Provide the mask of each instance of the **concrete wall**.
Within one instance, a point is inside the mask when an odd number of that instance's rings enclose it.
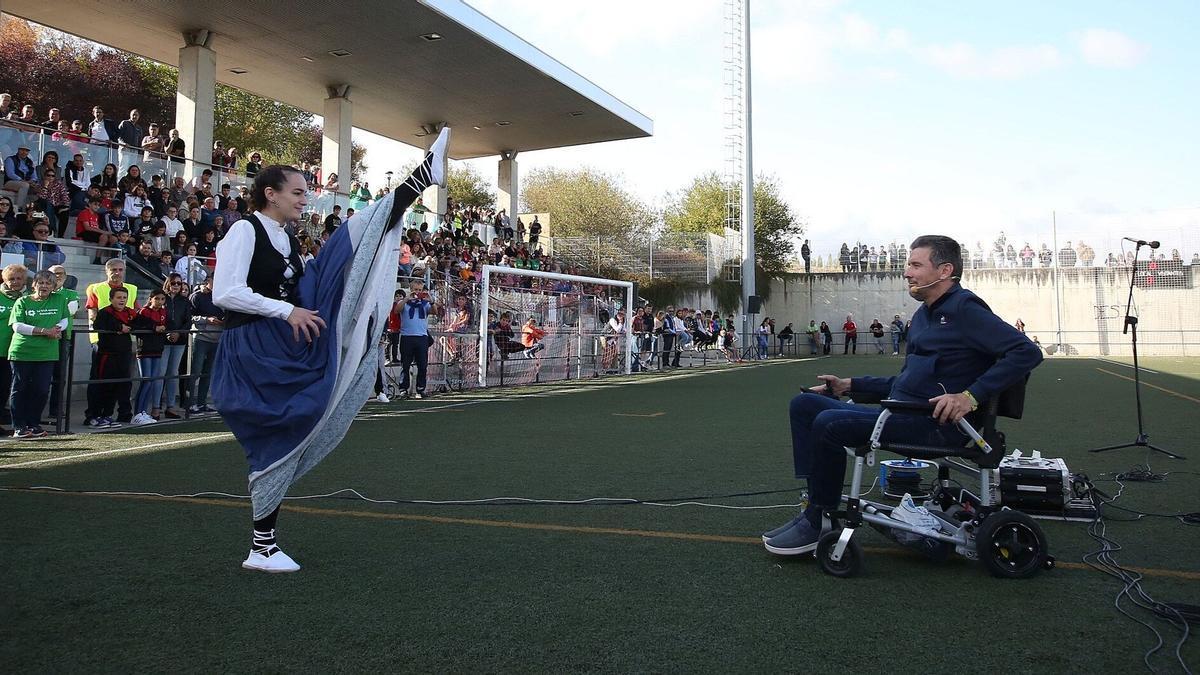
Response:
[[[1056,285],[1054,269],[967,270],[962,283],[986,301],[994,312],[1011,324],[1021,317],[1030,336],[1037,336],[1041,344],[1048,346],[1062,343],[1061,352],[1085,355],[1127,355],[1131,352],[1129,337],[1121,334],[1128,287],[1127,271],[1096,268],[1061,270]],[[918,304],[909,297],[900,273],[821,273],[810,275],[796,274],[772,281],[770,296],[764,306],[763,315],[775,318],[777,329],[790,322],[801,332],[810,319],[827,321],[836,333],[848,314],[853,314],[861,334],[876,316],[886,325],[897,312],[907,321]],[[1147,355],[1200,355],[1200,296],[1196,266],[1184,268],[1191,277],[1193,288],[1135,289],[1134,295],[1139,317],[1139,353]],[[715,308],[716,302],[708,292],[690,294],[678,303],[686,307]]]

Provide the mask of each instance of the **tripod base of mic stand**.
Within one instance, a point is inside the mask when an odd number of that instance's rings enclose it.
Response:
[[[1184,460],[1186,458],[1154,445],[1150,443],[1148,435],[1143,434],[1139,434],[1134,442],[1130,443],[1107,446],[1090,450],[1089,452],[1096,453],[1120,449],[1138,447],[1143,447],[1160,453],[1174,459]]]

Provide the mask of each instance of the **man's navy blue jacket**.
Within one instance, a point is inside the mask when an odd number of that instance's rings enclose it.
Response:
[[[972,292],[955,285],[931,306],[921,305],[912,318],[904,366],[899,375],[891,377],[857,377],[852,379],[851,391],[877,394],[900,400],[924,401],[946,393],[969,391],[981,404],[1019,381],[1043,360],[1041,350],[1023,334],[994,314],[986,304]]]

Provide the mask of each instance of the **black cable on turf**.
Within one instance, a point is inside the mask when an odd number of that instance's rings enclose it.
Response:
[[[1143,655],[1143,661],[1152,672],[1158,672],[1151,663],[1150,658],[1166,645],[1164,637],[1152,623],[1143,620],[1121,605],[1122,597],[1127,598],[1136,606],[1171,624],[1183,633],[1176,643],[1174,653],[1177,661],[1188,675],[1193,674],[1182,656],[1182,648],[1190,634],[1189,620],[1178,604],[1158,602],[1142,588],[1141,582],[1144,576],[1121,566],[1113,555],[1122,550],[1122,546],[1107,536],[1104,509],[1120,498],[1125,486],[1123,482],[1117,481],[1120,487],[1116,496],[1109,497],[1084,478],[1088,496],[1096,510],[1096,515],[1087,530],[1089,536],[1100,544],[1100,549],[1083,555],[1083,562],[1097,570],[1120,581],[1123,586],[1114,599],[1114,605],[1119,612],[1147,628],[1155,635],[1156,644]],[[1185,611],[1189,606],[1182,606]]]
[[[390,503],[402,505],[449,506],[620,506],[650,504],[665,504],[704,500],[715,500],[800,492],[806,492],[805,488],[797,487],[785,489],[741,492],[711,495],[657,498],[592,498],[584,500],[562,500],[503,497],[474,500],[444,500],[384,499],[368,498],[355,490],[348,488],[324,495],[284,497],[288,501],[317,498]],[[165,498],[204,497],[245,500],[248,496],[209,491],[191,494],[170,495],[158,493],[127,491],[72,490],[42,486],[0,486],[0,490],[35,492],[44,490],[72,494],[119,494],[156,496]]]

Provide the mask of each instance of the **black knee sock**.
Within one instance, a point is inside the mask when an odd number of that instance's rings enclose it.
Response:
[[[268,557],[279,550],[276,544],[275,527],[279,512],[279,506],[263,519],[253,520],[252,551]]]

